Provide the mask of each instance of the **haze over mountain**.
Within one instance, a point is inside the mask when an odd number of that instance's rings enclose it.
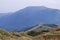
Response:
[[[8,30],[21,31],[26,30],[33,27],[35,25],[39,23],[47,23],[58,24],[59,26],[60,22],[60,10],[56,9],[53,9],[42,6],[31,6],[27,7],[21,10],[15,12],[6,16],[0,18],[0,24],[1,28]]]
[[[0,17],[7,15],[6,13],[0,13]]]

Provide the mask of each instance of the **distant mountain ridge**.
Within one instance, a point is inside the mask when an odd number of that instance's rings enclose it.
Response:
[[[51,24],[38,24],[36,25],[32,28],[29,30],[27,31],[31,31],[40,32],[46,30],[52,29],[53,28],[57,28],[58,26],[59,25]]]
[[[0,24],[1,28],[8,30],[21,31],[28,30],[26,29],[33,28],[31,27],[39,23],[47,23],[48,24],[49,23],[54,24],[58,24],[59,26],[60,22],[60,10],[56,9],[53,9],[42,6],[31,6],[27,7],[21,10],[15,12],[10,15],[5,16],[0,18]]]

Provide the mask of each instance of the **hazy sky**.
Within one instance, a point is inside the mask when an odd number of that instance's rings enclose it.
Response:
[[[60,0],[0,0],[0,13],[2,13],[13,12],[19,10],[28,6],[45,6],[51,8],[60,9]]]

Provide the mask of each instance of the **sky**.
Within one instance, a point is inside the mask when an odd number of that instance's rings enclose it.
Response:
[[[28,6],[45,6],[50,8],[59,9],[60,9],[60,0],[0,0],[0,13],[3,13],[14,12],[18,10],[22,9]]]

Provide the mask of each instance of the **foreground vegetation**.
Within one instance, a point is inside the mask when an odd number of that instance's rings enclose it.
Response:
[[[43,30],[39,32],[32,31],[22,32],[16,32],[12,31],[8,32],[4,30],[0,30],[0,40],[60,40],[60,27],[55,27],[57,28],[52,28],[48,30]]]

